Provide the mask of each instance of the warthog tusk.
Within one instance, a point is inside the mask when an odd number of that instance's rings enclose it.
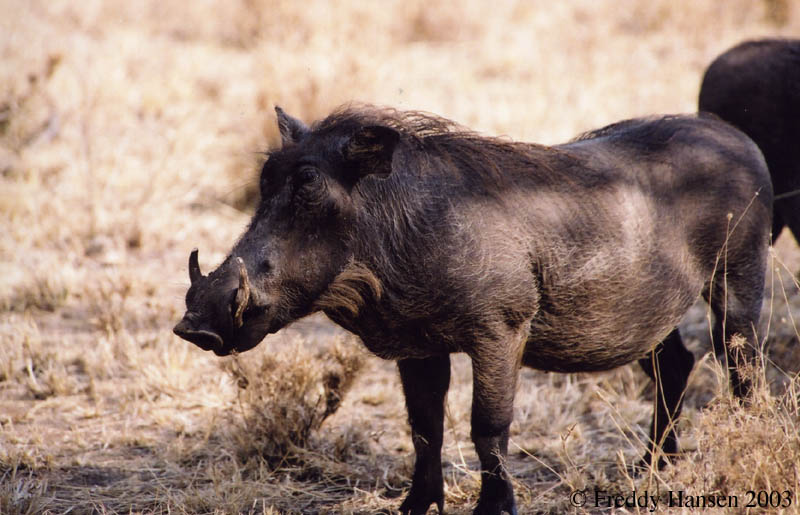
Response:
[[[198,260],[198,249],[194,248],[190,254],[189,259],[189,271],[190,281],[193,285],[196,280],[200,279],[203,276],[201,272]]]
[[[248,276],[246,267],[241,257],[237,257],[236,259],[239,269],[239,286],[237,290],[235,301],[237,307],[234,316],[234,323],[237,328],[240,328],[243,324],[243,314],[250,300],[250,289]]]

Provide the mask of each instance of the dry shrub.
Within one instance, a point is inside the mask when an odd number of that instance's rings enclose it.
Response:
[[[0,514],[12,513],[22,515],[43,513],[52,500],[45,495],[46,485],[34,477],[32,473],[25,473],[15,468],[0,474]]]
[[[0,90],[0,146],[4,146],[16,153],[27,146],[35,143],[39,140],[50,140],[55,136],[59,122],[53,98],[48,95],[43,85],[51,78],[61,62],[61,56],[57,54],[48,55],[46,64],[39,69],[28,73],[24,80],[19,77],[14,81],[8,81]]]
[[[48,346],[42,336],[36,323],[27,316],[10,317],[9,323],[0,323],[0,332],[3,336],[4,345],[0,346],[0,391],[7,389],[28,398],[40,400],[55,396],[73,394],[80,390],[79,382],[75,378],[76,363],[65,360]],[[15,331],[8,330],[12,323],[17,327]]]
[[[7,285],[2,289],[11,289],[10,293],[0,290],[0,311],[6,311],[23,312],[32,308],[47,311],[54,311],[66,304],[70,294],[70,287],[69,280],[64,278],[64,274],[40,272],[36,271],[28,276],[22,282],[11,287]]]
[[[363,365],[364,353],[354,345],[346,345],[341,338],[313,353],[301,339],[289,348],[272,354],[262,354],[260,359],[254,360],[237,356],[228,364],[228,370],[239,387],[239,400],[242,424],[234,436],[239,456],[245,461],[254,456],[264,459],[271,469],[302,462],[303,450],[309,448],[313,432],[320,428],[323,422],[340,407],[344,397]]]
[[[697,447],[678,462],[667,480],[673,490],[682,490],[693,495],[738,495],[740,502],[746,501],[744,494],[748,491],[797,491],[800,486],[800,407],[800,375],[791,379],[785,391],[777,395],[771,391],[765,376],[763,362],[755,365],[750,364],[739,367],[741,375],[753,381],[753,388],[749,401],[741,402],[724,390],[725,374],[719,369],[720,387],[716,396],[705,409],[700,412],[691,435]]]

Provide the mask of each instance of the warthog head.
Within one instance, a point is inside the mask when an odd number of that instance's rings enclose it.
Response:
[[[279,150],[271,152],[262,170],[260,181],[261,201],[247,229],[224,262],[207,276],[200,272],[197,249],[189,257],[190,287],[186,295],[186,314],[173,330],[178,336],[218,355],[248,350],[256,345],[267,335],[320,308],[318,301],[352,258],[351,242],[362,199],[357,193],[356,183],[367,176],[387,177],[391,172],[392,154],[400,136],[396,130],[383,126],[363,126],[321,125],[312,129],[276,108],[283,145]]]

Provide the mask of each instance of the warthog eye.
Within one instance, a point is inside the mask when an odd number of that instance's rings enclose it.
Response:
[[[324,197],[326,190],[323,178],[319,170],[311,166],[305,166],[297,172],[293,178],[293,182],[295,193],[301,200],[309,202],[315,202],[319,201]]]
[[[311,184],[316,182],[320,180],[320,172],[315,168],[311,166],[303,166],[299,171],[294,177],[295,187],[301,187],[307,184]]]

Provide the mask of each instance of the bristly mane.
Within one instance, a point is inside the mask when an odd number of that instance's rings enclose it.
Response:
[[[324,119],[314,124],[311,129],[316,132],[326,132],[332,130],[346,130],[351,127],[354,129],[365,126],[376,125],[392,128],[408,139],[421,142],[429,137],[448,135],[454,135],[481,137],[477,134],[451,120],[433,114],[420,111],[401,111],[393,108],[381,107],[365,104],[346,104],[335,110]]]
[[[516,142],[506,138],[485,136],[443,117],[420,111],[405,111],[368,105],[344,105],[311,127],[313,131],[319,133],[338,131],[353,132],[364,126],[377,125],[392,128],[400,133],[402,140],[412,147],[436,156],[445,157],[457,165],[460,171],[476,173],[503,182],[503,169],[519,169],[523,167],[531,170],[544,167],[547,160],[541,159],[545,155],[562,154],[556,148],[530,143]]]

